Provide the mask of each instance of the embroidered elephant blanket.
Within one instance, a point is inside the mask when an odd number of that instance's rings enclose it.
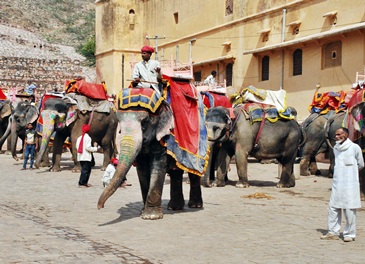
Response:
[[[170,136],[167,141],[167,151],[176,161],[178,167],[186,171],[202,176],[204,173],[208,164],[209,154],[207,136],[207,129],[205,124],[204,109],[204,105],[202,99],[195,86],[187,80],[175,78],[164,75],[162,76],[168,83],[167,88],[166,97],[172,108],[174,117],[175,124]]]
[[[327,92],[321,93],[317,92],[315,93],[311,104],[310,104],[308,109],[310,113],[312,113],[325,114],[331,110],[335,110],[336,113],[347,109],[347,105],[345,102],[346,94],[343,90],[338,92]]]
[[[92,99],[101,100],[107,100],[108,98],[106,93],[107,89],[105,85],[106,84],[103,84],[89,83],[84,80],[66,80],[64,85],[66,93],[77,93],[85,96]]]
[[[121,110],[127,109],[131,107],[141,107],[147,109],[153,113],[158,109],[164,99],[162,96],[153,89],[149,88],[125,88],[120,91],[118,97],[118,105]]]
[[[204,104],[207,108],[209,108],[218,106],[222,106],[226,108],[231,108],[232,106],[232,105],[228,97],[224,94],[214,92],[210,91],[206,91],[204,92],[200,92],[202,96]]]
[[[242,110],[246,112],[249,120],[251,121],[251,123],[260,121],[264,118],[270,121],[271,122],[275,122],[280,119],[286,119],[291,120],[295,118],[291,113],[291,109],[287,108],[285,112],[280,112],[274,107],[270,105],[263,104],[257,103],[245,103],[237,107],[242,107]]]

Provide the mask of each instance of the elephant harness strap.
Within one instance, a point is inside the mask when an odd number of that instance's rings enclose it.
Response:
[[[263,108],[263,112],[262,119],[260,125],[259,130],[256,136],[254,145],[252,150],[251,153],[254,153],[258,151],[260,147],[259,148],[258,141],[259,139],[263,129],[265,121],[265,111]]]
[[[89,120],[88,125],[91,126],[91,123],[92,121],[95,108],[95,106],[93,106],[92,109]]]

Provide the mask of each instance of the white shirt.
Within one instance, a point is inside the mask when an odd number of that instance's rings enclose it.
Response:
[[[216,83],[215,79],[216,78],[212,76],[214,75],[209,75],[204,81],[204,83],[210,85],[214,85]]]
[[[105,185],[109,185],[110,181],[113,177],[115,173],[116,169],[115,166],[116,165],[110,164],[106,167],[106,169],[103,175],[101,180]]]
[[[83,146],[83,151],[82,153],[78,153],[77,151],[77,160],[80,161],[90,161],[92,160],[92,156],[91,154],[92,152],[96,152],[98,148],[91,145],[92,140],[90,136],[86,133],[85,132]],[[76,145],[76,150],[78,150],[82,136],[81,134],[81,136],[77,138]]]
[[[135,66],[133,71],[132,76],[133,79],[138,78],[142,79],[146,81],[154,82],[158,82],[157,78],[161,78],[161,72],[159,73],[155,72],[155,68],[160,68],[160,65],[158,61],[150,59],[148,62],[144,61],[138,62]],[[141,82],[136,87],[149,88],[152,86],[155,90],[159,91],[158,84],[153,84]]]
[[[336,144],[333,149],[335,157],[335,162],[333,179],[331,196],[329,205],[332,207],[337,208],[355,209],[361,207],[360,193],[359,182],[359,169],[362,169],[364,167],[364,163],[361,148],[357,145],[348,139],[341,144]]]

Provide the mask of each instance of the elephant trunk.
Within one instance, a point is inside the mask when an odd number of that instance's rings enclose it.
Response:
[[[11,130],[12,118],[9,118],[9,119],[6,131],[5,132],[1,138],[0,139],[0,149],[1,149],[5,141],[8,137],[10,134]]]
[[[12,157],[16,160],[18,160],[16,153],[16,149],[18,137],[17,124],[15,121],[13,122],[11,122],[11,149]],[[22,147],[23,149],[23,146]]]
[[[35,167],[38,168],[39,168],[42,161],[43,156],[47,149],[51,136],[54,131],[54,126],[55,122],[54,118],[49,117],[49,118],[46,117],[50,115],[43,115],[42,113],[43,120],[43,124],[42,137],[40,145],[40,147],[35,163]]]
[[[137,156],[140,152],[142,147],[142,133],[141,131],[131,135],[126,135],[122,136],[120,147],[120,151],[119,162],[114,175],[110,182],[110,184],[105,188],[103,192],[99,198],[97,206],[98,209],[104,208],[104,205],[108,198],[113,195],[116,190],[120,187],[123,180],[130,169]]]

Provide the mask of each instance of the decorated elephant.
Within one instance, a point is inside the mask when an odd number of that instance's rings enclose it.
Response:
[[[334,134],[336,130],[341,127],[345,116],[345,112],[334,113],[336,112],[332,110],[323,115],[321,114],[313,113],[307,117],[305,121],[300,125],[303,132],[304,141],[300,148],[299,157],[300,155],[300,175],[306,176],[313,175],[320,175],[321,173],[316,164],[316,157],[318,154],[328,152],[330,159],[329,177],[333,176],[334,158],[332,148],[334,144]]]
[[[92,101],[99,105],[95,107],[95,110],[85,110],[87,106],[81,106],[83,109],[80,108],[80,101],[91,101],[80,95],[71,95],[60,98],[50,98],[45,101],[43,109],[41,112],[42,120],[39,120],[37,129],[41,130],[42,138],[40,146],[39,154],[34,165],[39,169],[42,155],[47,150],[51,135],[56,131],[53,142],[52,166],[49,171],[61,171],[60,162],[64,143],[67,138],[71,136],[72,148],[72,152],[74,163],[73,171],[77,173],[80,169],[80,165],[77,161],[77,152],[75,144],[77,139],[82,133],[81,128],[83,124],[90,123],[91,128],[89,134],[93,141],[98,143],[103,148],[104,156],[102,171],[106,168],[109,163],[112,156],[114,156],[114,147],[116,131],[118,125],[118,121],[114,111],[111,111],[108,102]],[[98,106],[106,103],[106,106],[100,106],[105,110],[99,111]]]
[[[16,149],[18,137],[24,142],[25,137],[25,133],[28,123],[32,123],[34,128],[38,117],[38,110],[36,106],[28,101],[19,101],[16,105],[10,118],[10,123],[7,128],[6,132],[4,134],[0,139],[0,145],[2,145],[11,133],[11,152],[14,159],[18,160],[16,153]]]
[[[219,142],[229,155],[235,155],[238,175],[239,179],[235,187],[243,188],[249,186],[247,175],[247,171],[248,155],[258,159],[277,159],[282,166],[282,170],[279,182],[276,184],[279,188],[283,187],[287,188],[295,186],[295,179],[293,169],[294,164],[299,145],[302,139],[302,134],[298,123],[292,119],[275,118],[275,122],[270,121],[266,118],[262,117],[262,121],[258,122],[251,122],[241,104],[234,108],[234,113],[235,119],[231,119],[230,113],[228,109],[221,107],[214,107],[208,110],[206,117],[206,121],[208,128],[208,137],[210,141]],[[216,186],[224,186],[224,178],[222,174],[217,171],[217,179],[215,183]]]
[[[0,137],[2,137],[4,135],[9,124],[10,116],[11,116],[12,108],[11,104],[9,100],[0,100]],[[10,146],[11,141],[9,140],[7,145],[7,149],[10,153],[11,148],[11,144]],[[2,148],[2,146],[4,142],[2,142],[0,146],[0,151]]]
[[[187,95],[192,90],[189,83],[176,83],[180,87],[175,86],[171,91],[185,91],[178,96],[171,95],[173,101],[182,101],[187,100],[187,105],[175,108],[170,106],[163,97],[151,89],[145,88],[124,89],[119,97],[119,108],[117,115],[122,128],[121,135],[119,163],[111,183],[105,188],[98,201],[98,209],[103,208],[106,201],[118,188],[134,162],[136,167],[141,189],[144,206],[141,215],[141,219],[163,219],[163,213],[161,208],[163,187],[166,173],[170,176],[171,187],[168,209],[175,210],[182,210],[185,203],[182,189],[183,177],[183,170],[188,171],[190,183],[190,193],[188,206],[194,208],[201,208],[203,204],[200,181],[200,176],[204,173],[203,169],[207,164],[208,159],[205,138],[198,138],[198,154],[194,155],[184,149],[173,150],[180,142],[181,135],[189,139],[188,130],[177,132],[177,127],[182,126],[185,130],[191,121],[196,123],[202,116],[192,115],[188,119],[181,116],[179,121],[172,115],[182,111],[188,107],[199,105],[199,111],[204,112],[203,105],[201,99],[195,99],[194,95]],[[200,126],[194,126],[196,135],[201,134],[202,125],[205,129],[204,120],[200,120]],[[196,111],[189,108],[187,112],[191,114]],[[196,170],[191,163],[200,165]],[[174,81],[170,80],[171,86]]]

